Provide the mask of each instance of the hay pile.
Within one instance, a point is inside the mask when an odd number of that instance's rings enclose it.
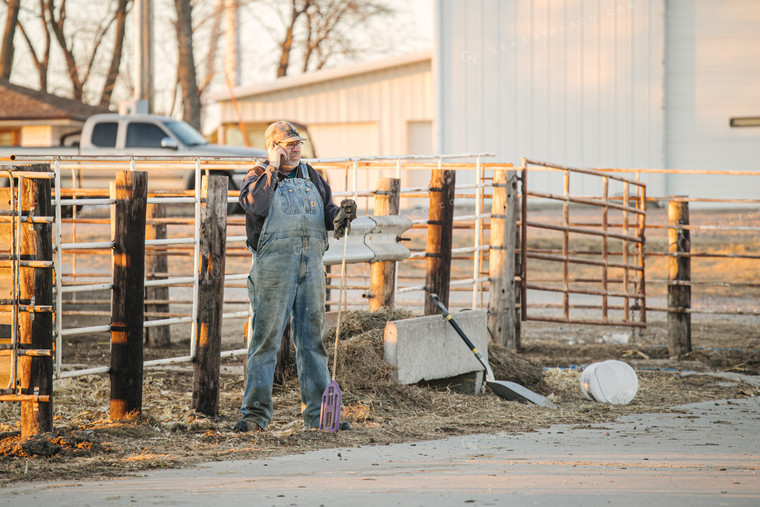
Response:
[[[344,312],[341,317],[338,357],[337,377],[340,381],[341,388],[349,392],[360,390],[370,390],[375,391],[382,386],[386,388],[394,384],[394,367],[385,361],[383,342],[384,330],[387,322],[411,318],[416,316],[410,310],[399,308],[395,309],[383,308],[377,312],[361,311]],[[548,387],[543,379],[542,368],[524,359],[517,357],[514,353],[502,346],[489,344],[489,362],[498,380],[509,380],[544,393],[548,392]],[[326,343],[332,367],[333,343],[335,328],[326,334]]]
[[[497,380],[503,380],[515,382],[542,394],[547,394],[551,391],[544,379],[543,368],[523,358],[519,357],[513,352],[505,347],[490,342],[488,352],[490,364]]]
[[[383,341],[384,331],[387,322],[406,319],[414,316],[410,310],[383,308],[376,312],[362,311],[353,311],[342,313],[341,318],[336,378],[340,380],[341,389],[347,392],[355,392],[368,390],[373,391],[379,386],[393,384],[395,368],[385,361]],[[327,334],[328,350],[331,368],[333,363],[335,328]]]

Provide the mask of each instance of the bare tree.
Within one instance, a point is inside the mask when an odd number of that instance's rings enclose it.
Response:
[[[286,33],[278,41],[280,56],[277,72],[277,78],[287,75],[295,51],[302,54],[301,71],[305,72],[324,68],[337,55],[353,57],[367,48],[357,47],[355,39],[356,31],[371,18],[393,14],[393,10],[380,0],[291,0],[289,11],[281,18]]]
[[[290,57],[294,42],[294,33],[299,19],[307,10],[311,5],[311,0],[291,0],[290,13],[285,22],[285,33],[283,37],[279,42],[280,50],[280,58],[277,73],[277,77],[281,77],[286,76],[290,62]]]
[[[101,94],[100,104],[105,104],[109,102],[115,81],[118,76],[118,69],[120,65],[124,35],[124,27],[128,6],[131,0],[117,0],[116,8],[105,18],[98,20],[92,38],[92,42],[89,51],[75,51],[77,37],[76,30],[71,36],[67,36],[66,23],[68,19],[67,6],[67,0],[46,0],[46,8],[47,24],[64,55],[67,71],[73,90],[73,98],[80,101],[85,101],[85,87],[96,65],[98,53],[112,26],[117,24],[115,41],[105,85]]]
[[[48,71],[50,58],[51,40],[50,34],[48,27],[46,13],[46,0],[38,0],[38,11],[35,16],[40,21],[42,36],[44,42],[41,49],[35,48],[35,43],[32,41],[37,37],[32,37],[23,23],[19,20],[18,27],[22,34],[29,50],[38,73],[39,83],[39,89],[42,91],[47,91],[48,79]]]
[[[181,89],[183,112],[183,120],[189,123],[196,128],[200,130],[200,97],[198,89],[193,47],[192,6],[190,0],[175,0],[175,6],[177,14],[176,29],[178,48],[178,79],[181,85]]]
[[[0,78],[9,79],[12,69],[14,49],[14,39],[18,22],[20,4],[20,0],[3,0],[3,3],[7,6],[6,21],[2,39],[2,45],[0,48]]]
[[[127,14],[132,0],[118,0],[114,16],[116,25],[110,63],[99,101],[100,106],[106,106],[110,104],[115,84],[118,78],[121,64]]]

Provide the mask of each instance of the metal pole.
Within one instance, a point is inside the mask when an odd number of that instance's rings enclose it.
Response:
[[[569,319],[569,264],[568,260],[569,252],[569,233],[568,228],[570,224],[569,211],[569,170],[565,169],[563,172],[564,176],[563,185],[563,194],[564,198],[563,205],[563,220],[565,227],[563,234],[562,246],[563,264],[563,313],[565,319]]]
[[[482,225],[482,211],[481,206],[482,184],[482,169],[480,157],[476,157],[476,179],[477,185],[476,189],[475,220],[475,232],[474,245],[475,251],[473,257],[473,282],[474,280],[472,299],[472,309],[478,309],[478,297],[481,290],[481,285],[479,281],[480,275],[482,255],[480,251],[480,244]]]
[[[527,250],[527,195],[528,191],[527,182],[527,159],[523,158],[521,163],[522,187],[520,242],[520,266],[521,288],[520,294],[521,320],[526,320],[527,316],[527,282],[526,278]]]
[[[195,361],[196,355],[196,344],[194,339],[197,331],[198,303],[199,281],[200,253],[200,237],[201,215],[201,174],[200,159],[196,159],[195,168],[195,212],[194,235],[193,277],[193,290],[192,321],[190,341],[190,355]]]
[[[19,239],[17,232],[16,223],[11,223],[11,244],[13,258],[12,277],[12,291],[13,307],[11,323],[11,342],[13,351],[11,357],[9,387],[16,389],[18,374],[17,358],[18,342],[18,307],[20,303],[19,284],[18,280],[19,276],[20,256],[18,247]],[[10,206],[12,215],[18,215],[14,192],[14,184],[15,178],[10,174]],[[16,185],[19,200],[21,186],[19,181]],[[12,219],[20,221],[19,216],[12,216]]]
[[[56,376],[60,376],[62,361],[62,299],[63,295],[62,288],[62,249],[61,200],[61,192],[60,161],[57,157],[54,162],[55,180],[55,245],[56,250],[55,269],[55,292],[56,296],[55,307],[55,337],[56,341],[55,360],[55,372]]]
[[[607,235],[608,231],[608,209],[609,179],[605,176],[603,179],[603,197],[604,205],[602,209],[602,225],[604,236],[602,236],[602,260],[604,264],[602,268],[602,289],[605,294],[602,298],[602,316],[605,321],[608,317],[608,296],[606,295],[608,288],[608,268],[607,264],[608,256],[608,239]]]
[[[624,209],[622,214],[623,218],[622,222],[623,227],[622,232],[624,237],[628,237],[629,223],[629,213],[627,209],[629,206],[629,184],[624,181],[623,188],[623,201]],[[623,250],[622,249],[623,256],[622,261],[624,265],[629,266],[629,241],[624,239],[622,244]],[[627,266],[624,270],[623,275],[624,292],[628,294],[630,281],[629,269]],[[624,300],[624,320],[627,320],[630,313],[630,300],[627,296]]]
[[[354,201],[356,201],[358,197],[358,163],[357,159],[353,159],[353,197]]]

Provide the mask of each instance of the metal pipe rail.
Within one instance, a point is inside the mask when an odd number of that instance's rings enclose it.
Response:
[[[390,164],[395,162],[398,176],[400,175],[401,161],[409,161],[419,165],[418,160],[438,160],[439,164],[431,163],[431,167],[440,165],[440,160],[452,158],[476,158],[479,169],[478,184],[464,185],[460,188],[477,189],[475,196],[483,197],[488,184],[483,182],[482,168],[479,158],[490,154],[464,154],[459,155],[392,157],[348,158],[306,161],[313,163],[348,163],[346,168],[331,168],[353,171],[353,189],[346,190],[345,195],[359,196],[360,192],[357,185],[357,169],[374,169],[372,163],[385,160]],[[147,240],[145,245],[151,248],[170,246],[186,246],[193,245],[193,256],[197,259],[198,251],[198,220],[201,200],[199,196],[200,181],[200,171],[210,162],[195,158],[169,157],[161,161],[184,161],[195,166],[195,196],[148,197],[148,203],[155,204],[182,203],[195,205],[195,216],[187,221],[196,224],[193,238],[176,238],[164,240]],[[60,242],[61,234],[60,205],[66,203],[77,206],[91,203],[108,204],[115,202],[109,199],[61,199],[61,185],[57,183],[55,201],[58,220],[55,233],[60,248],[55,250],[58,261],[63,251],[74,253],[96,248],[101,249],[113,248],[113,242],[83,243],[82,244]],[[63,301],[60,296],[65,292],[82,292],[93,289],[106,290],[112,287],[112,284],[103,283],[78,286],[66,286],[57,292],[56,307],[60,312]],[[155,164],[158,160],[151,158],[141,159],[137,157],[104,157],[89,163],[89,167],[96,165],[105,166],[108,161],[120,160],[130,162],[130,169],[134,170],[136,162]],[[181,277],[165,280],[146,280],[146,287],[167,285],[178,282],[197,285],[197,272],[191,277]],[[477,220],[476,230],[484,230],[482,221],[489,218],[490,214],[482,214],[479,209],[476,214],[455,218],[459,223]],[[56,167],[55,175],[60,179],[61,167],[64,162],[83,163],[79,157],[58,157],[53,160]],[[175,320],[166,319],[146,322],[144,327],[152,327],[169,323],[187,323],[191,318],[187,317]],[[481,234],[477,234],[474,247],[458,249],[454,252],[483,252],[489,248],[479,244]],[[453,282],[457,287],[471,282],[475,285],[486,282],[487,278],[475,276],[471,279]],[[225,275],[225,281],[246,280],[248,272]],[[61,330],[57,339],[59,344],[56,350],[62,350],[60,343],[60,336],[68,336],[78,333],[75,329]],[[224,318],[242,318],[247,316],[247,312],[224,313]],[[108,326],[93,326],[82,330],[88,333],[105,331]],[[244,243],[246,236],[230,236],[227,242]],[[56,270],[56,283],[60,288],[63,277],[60,270]],[[480,270],[480,256],[475,256],[475,270]],[[197,315],[197,301],[193,298],[193,316]],[[426,191],[430,189],[426,186],[409,189],[415,191]],[[469,169],[473,167],[471,163],[457,165]],[[476,293],[482,293],[482,288],[474,287],[474,299]],[[215,159],[211,163],[220,165],[224,162],[220,159]],[[228,195],[228,202],[236,202],[235,196]],[[370,197],[376,193],[372,190],[365,193]],[[60,358],[57,362],[57,369],[60,374]],[[195,356],[192,344],[190,357]],[[241,248],[242,256],[248,253]],[[197,320],[192,318],[193,327]],[[76,224],[76,218],[70,222]],[[480,205],[479,198],[476,205]]]
[[[106,290],[113,290],[113,283],[102,283],[100,284],[69,285],[62,285],[55,290],[55,292],[64,293],[71,293],[86,292]]]

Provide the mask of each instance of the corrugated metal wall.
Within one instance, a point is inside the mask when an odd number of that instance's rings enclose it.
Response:
[[[436,24],[438,31],[434,53],[436,88],[436,146],[443,152],[496,151],[501,160],[518,162],[522,156],[582,167],[662,167],[664,162],[663,67],[664,0],[437,0],[436,5]],[[664,178],[657,176],[646,183],[662,186]],[[594,190],[575,187],[573,193]]]
[[[673,168],[739,170],[760,170],[760,127],[731,128],[729,122],[732,117],[760,116],[760,3],[756,0],[734,0],[717,2],[708,0],[668,0],[666,4],[666,86],[667,166]],[[736,193],[730,186],[742,186],[742,177],[731,177],[731,184],[722,184],[716,179],[672,175],[667,179],[670,193],[719,197],[729,197]],[[745,177],[743,189],[757,188],[757,182]]]
[[[376,123],[379,139],[370,140],[364,145],[360,144],[353,147],[352,153],[363,155],[391,155],[404,154],[407,149],[407,121],[429,121],[433,118],[432,95],[432,75],[430,59],[344,77],[239,98],[242,117],[247,122],[270,121],[283,118],[303,123],[338,127],[358,123]],[[236,122],[235,111],[229,102],[222,102],[221,121],[226,122]],[[343,155],[326,152],[316,145],[317,152],[320,157]]]

